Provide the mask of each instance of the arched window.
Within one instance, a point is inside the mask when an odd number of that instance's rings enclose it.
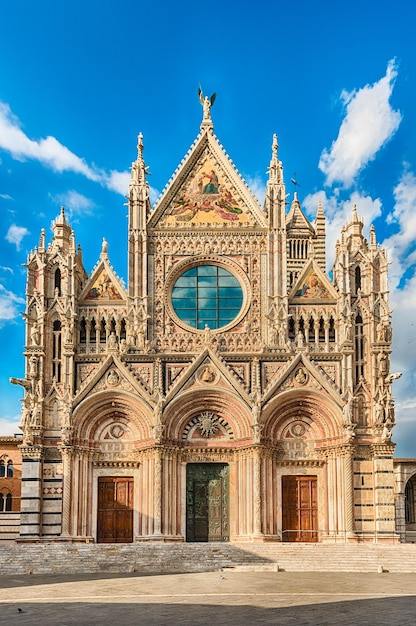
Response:
[[[94,318],[91,320],[90,331],[90,343],[96,343],[96,322]]]
[[[59,320],[55,320],[53,324],[53,331],[52,360],[52,376],[57,382],[61,382],[61,344],[62,340],[61,333],[61,323]]]
[[[83,317],[80,322],[80,343],[86,343],[86,321],[84,317]]]
[[[5,477],[6,473],[6,469],[4,460],[0,460],[0,478],[3,477]]]
[[[125,319],[123,319],[121,320],[120,329],[120,339],[126,339],[126,323]]]
[[[301,315],[299,322],[299,331],[303,336],[304,339],[305,337],[305,326],[303,317]]]
[[[12,478],[13,476],[13,461],[11,460],[9,460],[7,464],[7,477]]]
[[[59,268],[57,268],[54,275],[54,289],[57,290],[58,290],[58,294],[60,297],[61,293],[61,272]]]
[[[357,265],[355,269],[355,293],[357,294],[359,289],[361,289],[361,270],[360,266]]]
[[[363,324],[362,314],[358,313],[355,319],[355,383],[357,384],[364,375],[364,347]]]
[[[334,319],[331,315],[329,322],[329,341],[331,342],[335,342],[335,324]]]
[[[105,343],[106,341],[106,323],[104,319],[101,320],[100,329],[100,343]]]
[[[374,260],[373,269],[373,290],[377,292],[380,291],[381,286],[380,275],[380,263],[379,259]]]
[[[309,341],[310,343],[314,343],[315,341],[315,325],[313,317],[311,316],[309,319]]]
[[[416,493],[415,486],[415,476],[412,476],[408,481],[405,488],[405,519],[406,523],[411,524],[415,524],[415,497]]]
[[[319,342],[325,342],[325,325],[323,317],[320,317],[319,322]]]
[[[0,492],[0,512],[7,512],[12,511],[12,496],[10,492],[5,495],[5,494]]]
[[[289,338],[290,340],[294,340],[295,338],[295,322],[293,318],[291,317],[290,316],[288,326]]]

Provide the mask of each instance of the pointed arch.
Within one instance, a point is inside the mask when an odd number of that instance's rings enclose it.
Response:
[[[234,440],[239,440],[252,437],[251,421],[251,414],[250,409],[242,399],[230,391],[225,389],[220,391],[217,387],[211,391],[203,387],[199,390],[191,389],[180,394],[165,408],[163,420],[166,426],[165,435],[168,439],[182,440],[183,433],[192,420],[204,412],[211,411],[227,424],[225,428],[232,432]]]
[[[55,269],[54,276],[54,293],[57,293],[58,296],[61,296],[61,271],[59,267]]]
[[[152,429],[153,423],[151,407],[142,399],[129,392],[102,391],[87,397],[75,408],[73,415],[73,435],[75,440],[84,442],[84,445],[94,445],[97,437],[105,424],[109,424],[113,420],[120,420],[130,425],[133,439],[137,441],[147,440],[153,437]]]
[[[311,432],[311,439],[325,439],[338,436],[342,415],[341,410],[325,393],[309,389],[301,390],[297,388],[289,390],[270,400],[264,408],[263,415],[264,430],[263,434],[266,439],[276,442],[282,439],[283,433],[290,423],[299,420],[309,424]]]

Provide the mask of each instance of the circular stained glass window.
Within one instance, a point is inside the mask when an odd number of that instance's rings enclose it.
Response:
[[[243,304],[243,292],[240,282],[231,272],[219,266],[213,265],[201,265],[193,267],[182,274],[174,284],[171,295],[171,300],[174,311],[181,321],[194,328],[202,330],[207,326],[212,330],[221,328],[229,324],[238,316]]]

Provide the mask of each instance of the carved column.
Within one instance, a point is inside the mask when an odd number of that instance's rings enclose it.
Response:
[[[69,537],[71,534],[71,510],[72,488],[72,477],[71,466],[73,453],[73,449],[70,447],[62,447],[61,449],[63,468],[63,483],[62,506],[62,511],[61,534],[64,537]]]
[[[261,525],[261,460],[260,451],[256,449],[254,458],[253,477],[254,499],[254,535],[260,535],[262,530]]]
[[[157,451],[154,461],[154,487],[153,485],[154,493],[154,521],[153,534],[156,536],[161,536],[162,532],[161,524],[162,516],[162,460],[160,451]]]
[[[345,502],[345,529],[347,533],[347,537],[355,537],[355,527],[354,520],[355,516],[354,511],[354,493],[353,470],[353,446],[344,446],[343,450],[344,468],[344,480]]]

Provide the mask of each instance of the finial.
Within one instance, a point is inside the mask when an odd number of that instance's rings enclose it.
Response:
[[[60,211],[60,216],[62,223],[66,224],[65,211],[65,209],[63,205],[62,204]]]
[[[143,140],[143,134],[140,132],[138,135],[138,145],[137,143],[138,157],[141,158],[142,158],[142,154],[144,149]]]
[[[61,206],[60,211],[60,213],[56,219],[54,223],[55,226],[66,226],[67,224],[65,216],[65,210],[64,206]]]
[[[44,249],[45,245],[45,229],[43,228],[42,227],[41,231],[39,243],[39,249]]]
[[[108,254],[108,243],[106,239],[104,238],[103,237],[102,245],[102,249],[100,257],[103,258],[107,258]]]
[[[281,165],[278,159],[278,141],[277,134],[273,134],[272,149],[272,155],[268,171],[270,179],[276,182],[280,182],[282,178]]]
[[[203,108],[203,119],[201,125],[201,131],[204,128],[212,128],[213,126],[211,118],[211,107],[213,106],[216,99],[216,93],[213,93],[210,98],[208,96],[204,96],[203,92],[201,87],[199,87],[198,92],[199,99],[201,104]]]
[[[148,171],[148,166],[146,166],[143,156],[144,147],[143,140],[143,134],[140,132],[138,135],[137,144],[137,148],[138,154],[137,159],[132,165],[132,182],[139,184],[144,184],[146,181],[146,176],[150,174]]]
[[[273,156],[276,156],[277,158],[278,144],[278,138],[276,133],[274,133],[273,136],[273,142],[272,146]]]
[[[376,236],[375,229],[373,224],[371,224],[370,229],[370,245],[372,248],[376,248]]]

